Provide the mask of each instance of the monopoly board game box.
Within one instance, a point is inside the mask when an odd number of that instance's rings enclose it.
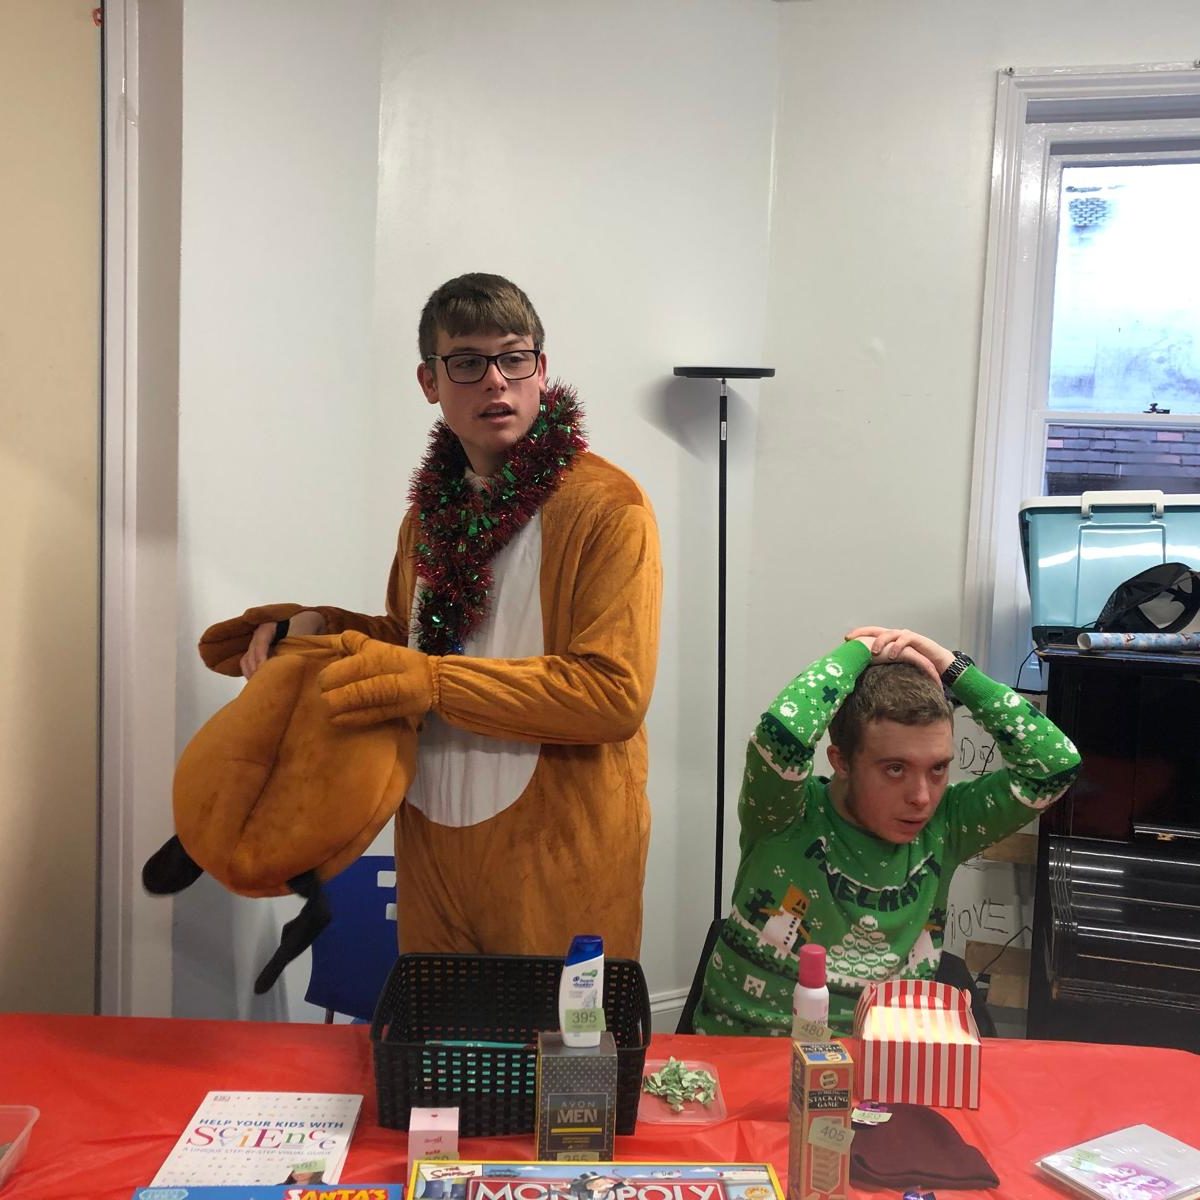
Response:
[[[523,1162],[453,1162],[418,1160],[412,1166],[408,1200],[784,1200],[776,1175],[769,1164],[626,1162],[603,1163]]]

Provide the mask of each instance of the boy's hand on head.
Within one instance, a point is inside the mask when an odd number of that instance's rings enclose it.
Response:
[[[940,684],[942,674],[953,660],[954,654],[930,638],[906,629],[892,629],[876,626],[857,627],[845,635],[847,640],[859,640],[871,650],[873,662],[880,663],[908,662],[924,671]]]
[[[346,631],[340,637],[342,653],[346,656],[323,669],[317,678],[334,724],[342,726],[365,726],[400,718],[422,716],[433,707],[436,697],[435,660],[420,651],[371,639],[358,631]]]
[[[931,664],[913,649],[909,648],[904,648],[894,655],[886,655],[876,650],[876,637],[871,635],[860,635],[846,634],[845,640],[855,640],[864,645],[871,655],[872,665],[890,664],[898,662],[907,662],[928,674],[937,675],[932,669]]]

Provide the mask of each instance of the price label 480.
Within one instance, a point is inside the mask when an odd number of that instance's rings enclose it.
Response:
[[[568,1033],[601,1032],[606,1031],[605,1014],[603,1008],[577,1008],[564,1010],[564,1019],[563,1032]]]

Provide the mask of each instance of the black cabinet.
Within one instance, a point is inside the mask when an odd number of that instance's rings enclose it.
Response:
[[[1077,783],[1040,821],[1028,1018],[1028,1037],[1170,1046],[1200,1051],[1200,663],[1195,657],[1131,653],[1087,654],[1069,648],[1040,651],[1049,668],[1047,714],[1075,741],[1084,762]]]

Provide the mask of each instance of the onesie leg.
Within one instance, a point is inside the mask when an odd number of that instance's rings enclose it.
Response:
[[[545,800],[535,786],[510,808],[477,826],[459,827],[438,826],[405,804],[397,815],[398,913],[401,951],[460,952],[563,955],[575,933],[600,933],[610,957],[637,958],[640,950],[643,889],[649,825],[644,796],[621,797],[604,822],[582,821],[565,828],[547,821]]]
[[[460,907],[459,874],[452,846],[443,844],[438,835],[447,832],[410,805],[404,803],[398,811],[395,820],[395,854],[397,866],[397,921],[400,953],[484,953]]]

